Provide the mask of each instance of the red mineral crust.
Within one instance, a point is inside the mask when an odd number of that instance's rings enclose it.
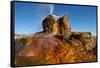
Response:
[[[96,37],[93,37],[91,33],[89,32],[71,32],[71,27],[67,16],[63,15],[65,16],[60,17],[56,20],[52,15],[48,15],[43,21],[42,23],[43,29],[43,31],[37,33],[30,37],[17,37],[15,40],[15,63],[14,61],[15,66],[22,66],[31,65],[48,64],[54,64],[69,63],[84,62],[97,61],[96,58]]]

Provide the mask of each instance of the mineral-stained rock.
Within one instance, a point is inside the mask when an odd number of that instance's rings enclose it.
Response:
[[[71,32],[71,27],[67,16],[62,16],[64,17],[60,17],[57,21],[57,22],[59,25],[60,34],[70,34]]]
[[[80,36],[81,40],[85,46],[87,50],[92,50],[96,45],[94,40],[90,32],[84,32],[80,34],[81,38]]]
[[[80,40],[83,44],[87,50],[92,50],[96,45],[96,41],[95,40],[97,39],[94,39],[90,32],[72,32],[72,35],[71,36],[75,38]]]
[[[21,66],[32,65],[49,64],[53,64],[68,63],[85,62],[96,61],[97,50],[96,47],[97,47],[96,44],[96,37],[93,37],[90,32],[71,32],[71,27],[67,16],[63,16],[59,18],[56,21],[55,18],[51,15],[49,15],[45,18],[44,19],[42,23],[43,31],[36,33],[34,36],[30,37],[20,38],[16,37],[15,42],[15,48],[16,46],[15,50],[16,54],[15,52],[15,66]]]
[[[52,15],[48,15],[43,21],[42,24],[44,32],[45,31],[51,32],[53,29],[53,24],[57,22],[56,21],[55,19]]]
[[[86,50],[85,47],[80,40],[74,38],[70,39],[69,39],[65,41],[64,42],[57,38],[56,37],[58,36],[53,36],[54,35],[50,36],[43,37],[37,36],[35,36],[31,38],[30,39],[30,44],[29,41],[27,42],[29,45],[24,47],[20,52],[16,53],[15,60],[16,67],[17,66],[32,65],[47,64],[52,64],[67,63],[73,63],[77,62],[96,61],[96,55],[95,55],[92,53]]]
[[[15,52],[19,52],[21,50],[25,47],[27,42],[27,38],[17,38],[15,41]]]
[[[20,65],[21,63],[21,65],[34,64],[32,65],[39,64],[55,64],[60,63],[59,58],[57,55],[60,53],[58,52],[61,52],[64,48],[63,47],[63,43],[60,41],[56,39],[55,39],[52,37],[48,38],[50,37],[33,37],[32,41],[34,42],[30,43],[30,45],[26,47],[16,55],[16,65]],[[25,57],[26,59],[27,60],[24,59]]]
[[[48,15],[47,17],[43,19],[42,24],[43,31],[41,32],[36,33],[35,36],[38,35],[38,36],[41,35],[41,36],[48,35],[54,35],[59,34],[58,24],[57,23],[55,19],[52,15]]]
[[[65,16],[59,17],[56,21],[55,17],[52,16],[54,15],[49,15],[43,19],[42,23],[43,31],[36,33],[35,36],[38,35],[36,36],[42,35],[40,36],[49,35],[64,35],[64,37],[69,37],[71,34],[71,27],[67,16],[63,15]]]

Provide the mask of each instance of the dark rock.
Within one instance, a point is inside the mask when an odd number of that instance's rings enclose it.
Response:
[[[60,34],[70,34],[71,32],[71,27],[67,16],[63,16],[63,17],[58,18],[57,22],[59,25]]]
[[[38,35],[39,36],[40,35],[44,36],[45,35],[55,35],[59,34],[58,24],[57,23],[55,19],[52,15],[49,15],[43,19],[42,24],[43,31],[41,32],[36,33],[35,36]]]

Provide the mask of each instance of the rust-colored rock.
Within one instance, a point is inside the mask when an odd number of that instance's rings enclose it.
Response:
[[[55,35],[59,34],[59,28],[58,30],[59,25],[58,25],[56,20],[52,15],[48,15],[47,17],[43,19],[42,24],[43,31],[36,33],[35,36],[40,36],[51,35]]]
[[[65,16],[61,16],[63,17],[58,18],[57,23],[59,24],[59,28],[60,34],[70,34],[71,32],[71,27],[67,16],[63,15]]]
[[[71,27],[67,16],[64,16],[60,17],[56,20],[52,15],[48,15],[45,19],[44,17],[42,24],[43,30],[44,31],[38,32],[34,35],[31,37],[19,37],[21,38],[16,37],[15,40],[15,48],[16,46],[15,51],[15,66],[21,66],[32,65],[49,64],[53,64],[68,63],[85,62],[96,61],[97,50],[96,47],[96,37],[93,37],[91,33],[89,32],[71,32]]]
[[[91,61],[95,61],[96,59],[96,55],[91,52],[87,51],[85,47],[80,40],[74,38],[63,41],[57,38],[55,37],[57,36],[51,36],[41,37],[38,36],[30,38],[31,40],[29,44],[28,42],[30,41],[26,42],[30,45],[25,46],[20,52],[16,53],[16,57],[15,59],[16,63],[15,64],[19,66],[21,65],[22,66],[27,65],[31,65],[46,64],[53,64],[68,63],[83,62]]]
[[[71,34],[71,28],[68,17],[64,15],[65,16],[59,17],[56,21],[55,17],[51,16],[53,15],[48,15],[47,17],[43,19],[42,23],[43,31],[36,33],[35,36],[39,36],[40,34],[40,36],[49,35],[64,35],[65,37],[65,35],[69,37]]]

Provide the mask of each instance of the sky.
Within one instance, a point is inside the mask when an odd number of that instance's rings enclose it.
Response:
[[[15,2],[14,8],[15,6],[14,12],[15,16],[14,14],[15,18],[14,16],[15,26],[14,24],[15,28],[15,33],[20,34],[33,34],[37,32],[39,32],[43,30],[42,27],[42,20],[47,16],[50,14],[57,15],[55,16],[60,16],[67,15],[69,17],[69,21],[71,26],[71,30],[74,32],[90,32],[93,34],[91,35],[96,35],[96,7],[94,6],[86,6],[69,5],[65,4],[67,5],[55,4],[49,4],[37,3],[19,2]]]

